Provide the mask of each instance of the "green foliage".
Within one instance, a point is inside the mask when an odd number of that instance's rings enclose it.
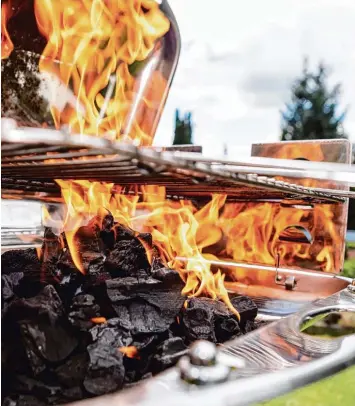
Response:
[[[302,76],[294,82],[292,89],[291,103],[287,104],[285,111],[281,113],[283,118],[281,140],[285,141],[294,140],[298,140],[346,138],[342,125],[345,116],[345,112],[338,114],[338,100],[340,93],[340,86],[339,84],[328,90],[327,81],[328,73],[323,64],[319,64],[318,71],[314,72],[309,72],[306,60],[305,62]]]
[[[192,115],[190,112],[186,113],[184,117],[180,119],[180,113],[178,109],[176,109],[175,120],[175,128],[173,145],[184,145],[193,144],[192,137]]]
[[[346,406],[353,406],[355,397],[355,387],[354,383],[355,379],[355,367],[350,367],[339,373],[313,384],[302,388],[266,403],[261,403],[265,406],[319,406],[335,406],[339,405]]]

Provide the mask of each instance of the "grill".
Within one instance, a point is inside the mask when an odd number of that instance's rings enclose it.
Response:
[[[118,312],[114,306],[119,295],[130,303],[130,289],[138,284],[148,285],[148,306],[142,308],[140,292],[133,289],[133,305],[139,308],[123,328],[126,333],[143,314],[148,330],[140,333],[144,337],[162,316],[167,296],[151,310],[153,322],[148,321],[152,288],[168,280],[161,290],[177,297],[177,314],[182,315],[181,289],[172,290],[172,270],[160,266],[157,272],[149,262],[150,277],[138,275],[113,276],[101,281],[107,272],[107,258],[114,250],[106,245],[102,236],[99,256],[93,261],[91,247],[86,250],[89,266],[94,263],[93,280],[87,278],[81,283],[81,273],[68,271],[68,248],[55,235],[65,214],[64,200],[57,180],[79,180],[112,184],[111,195],[143,195],[142,185],[165,186],[167,200],[188,201],[198,211],[216,194],[226,195],[226,200],[218,214],[228,208],[239,207],[237,214],[227,219],[231,222],[251,208],[253,213],[271,233],[267,237],[252,224],[243,232],[251,234],[251,253],[256,254],[262,250],[257,238],[262,239],[269,257],[250,261],[237,260],[226,249],[229,236],[221,227],[221,239],[211,247],[222,255],[208,252],[203,261],[208,263],[216,276],[221,270],[226,277],[224,285],[230,296],[243,295],[253,299],[258,308],[258,323],[267,325],[222,345],[219,349],[205,341],[195,343],[176,366],[128,391],[116,395],[84,401],[89,406],[105,403],[146,406],[194,404],[203,405],[244,405],[267,399],[331,374],[355,362],[355,336],[326,341],[303,334],[300,327],[313,316],[334,311],[355,311],[355,282],[340,275],[343,267],[348,200],[355,197],[349,186],[355,186],[355,167],[350,166],[350,144],[345,140],[256,144],[251,147],[251,156],[207,157],[198,146],[150,147],[178,62],[180,47],[178,26],[166,1],[162,0],[155,10],[161,18],[150,18],[146,26],[165,21],[167,29],[160,38],[132,42],[152,45],[145,59],[132,64],[121,60],[113,67],[108,83],[91,85],[91,72],[99,71],[94,61],[89,60],[72,70],[70,63],[60,60],[60,49],[52,50],[56,59],[50,59],[43,50],[46,41],[38,29],[32,7],[16,9],[6,37],[8,47],[2,68],[5,94],[2,112],[2,197],[10,206],[15,200],[40,202],[54,217],[32,227],[9,227],[2,230],[2,251],[43,246],[44,255],[50,254],[55,263],[42,261],[37,269],[33,264],[40,263],[32,250],[20,252],[25,264],[13,273],[30,284],[40,275],[41,292],[30,297],[30,310],[39,307],[38,319],[54,306],[50,325],[41,330],[36,321],[22,320],[31,365],[36,377],[50,366],[53,376],[67,368],[72,349],[64,354],[56,348],[47,360],[49,346],[38,344],[52,334],[54,343],[76,346],[64,337],[70,337],[71,329],[51,331],[56,322],[61,323],[56,310],[62,307],[66,320],[83,310],[85,323],[99,317],[86,317],[87,303],[75,303],[89,284],[94,301],[104,291],[104,304],[110,288],[114,298],[109,304],[119,317],[130,309],[121,304]],[[118,142],[106,131],[97,136],[69,134],[66,119],[72,124],[84,118],[74,88],[89,92],[100,88],[92,101],[93,121],[85,115],[85,134],[99,123],[97,131],[105,119],[116,120],[114,134],[124,134]],[[119,372],[115,363],[110,375],[96,376],[95,367],[78,380],[83,387],[88,377],[91,388],[79,389],[80,394],[100,394],[107,378],[110,385]],[[76,291],[69,294],[70,314],[64,307],[56,289],[68,283]],[[52,73],[64,69],[74,73],[63,90]],[[105,368],[118,355],[105,352],[98,357],[99,373],[102,360]],[[13,300],[17,279],[5,286],[6,300]],[[57,109],[63,128],[54,131],[53,105]],[[129,105],[121,123],[114,108],[124,104]],[[225,307],[229,320],[219,327],[223,332],[228,330],[232,313]],[[114,58],[102,55],[102,67],[108,68]],[[51,283],[43,288],[42,283],[47,276],[54,277],[56,290]],[[116,346],[108,338],[106,347],[132,349],[121,343]],[[108,38],[100,39],[98,52],[105,51]],[[147,2],[140,12],[143,20],[152,2]],[[143,232],[136,239],[153,247]],[[89,84],[85,75],[86,62],[95,64],[89,68]],[[137,127],[143,136],[135,146]],[[24,386],[35,388],[38,382],[30,380]],[[52,390],[58,396],[58,388],[48,387],[53,402]],[[180,256],[176,260],[184,263],[192,259]],[[77,393],[67,393],[70,399],[80,398]],[[30,21],[23,34],[22,21]],[[266,205],[270,210],[266,216],[261,209]],[[20,253],[6,253],[9,260]],[[48,71],[38,68],[42,64],[50,67]],[[171,335],[170,325],[162,332]],[[19,295],[26,306],[28,297]],[[45,385],[39,389],[42,394],[48,389]],[[65,335],[58,340],[56,331]],[[128,69],[117,74],[123,65]],[[17,323],[16,314],[10,325]],[[105,329],[113,319],[110,315]],[[87,350],[85,337],[83,353]],[[201,321],[207,325],[207,316]],[[95,285],[97,277],[101,284]]]

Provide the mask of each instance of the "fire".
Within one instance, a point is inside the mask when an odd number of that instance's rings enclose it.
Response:
[[[7,28],[7,23],[8,21],[11,17],[11,8],[9,3],[2,3],[1,8],[1,59],[3,59],[8,58],[12,51],[14,47],[14,46],[9,35]]]
[[[159,66],[159,62],[163,49],[163,37],[170,29],[170,21],[160,9],[158,1],[154,0],[34,0],[34,11],[39,32],[47,42],[39,62],[39,71],[53,83],[57,83],[47,96],[56,128],[64,128],[70,133],[81,133],[116,139],[144,146],[151,145],[161,112],[162,105],[166,100],[168,89],[168,83]],[[12,8],[10,2],[2,4],[2,59],[10,56],[13,46],[7,27]],[[57,89],[66,88],[72,96],[69,102],[63,102]]]
[[[118,350],[122,353],[129,358],[131,358],[140,359],[139,352],[138,354],[138,349],[134,346],[128,346],[126,347],[120,347]]]
[[[81,107],[68,105],[61,113],[52,104],[52,114],[57,127],[68,125],[70,132],[92,134],[130,140],[139,145],[150,145],[152,141],[151,132],[155,115],[156,105],[166,93],[166,82],[159,71],[154,71],[154,60],[147,62],[148,56],[158,52],[161,45],[158,40],[168,31],[170,25],[168,20],[160,10],[157,2],[153,0],[119,0],[115,1],[103,0],[69,0],[65,1],[47,0],[35,0],[35,14],[40,33],[48,40],[39,67],[41,72],[55,74],[65,86],[72,89]],[[150,69],[149,85],[132,73],[136,69],[142,68],[145,63],[151,64]],[[143,101],[141,97],[142,90],[144,94]]]
[[[208,228],[218,217],[218,212],[224,204],[226,196],[214,195],[210,203],[198,211],[191,203],[182,201],[176,202],[165,200],[165,187],[146,186],[141,189],[142,200],[139,200],[139,195],[126,195],[113,193],[114,184],[103,184],[98,182],[57,180],[62,190],[62,195],[67,207],[67,213],[64,221],[63,228],[74,263],[79,271],[85,272],[75,240],[77,229],[103,210],[108,209],[117,222],[140,232],[150,232],[162,259],[165,264],[179,271],[182,278],[186,283],[182,293],[188,296],[197,296],[204,295],[223,300],[232,311],[239,317],[239,315],[233,307],[229,299],[224,283],[225,276],[218,270],[215,274],[211,270],[211,265],[204,260],[202,249],[218,240],[220,233],[213,237]],[[183,262],[179,257],[188,258]],[[204,227],[199,227],[199,222],[203,223]],[[47,220],[50,213],[46,212]]]
[[[195,296],[207,296],[224,301],[229,308],[238,316],[231,303],[224,282],[225,276],[219,268],[210,268],[215,261],[228,259],[237,262],[270,265],[275,265],[277,254],[280,254],[280,266],[296,266],[300,264],[316,263],[317,269],[330,272],[338,266],[338,256],[336,248],[341,242],[338,232],[333,226],[332,220],[334,215],[332,205],[315,205],[312,210],[305,210],[295,207],[284,208],[274,203],[226,203],[226,195],[216,194],[212,196],[210,202],[201,207],[195,207],[191,201],[173,201],[166,198],[166,189],[160,186],[143,186],[133,194],[122,194],[122,189],[114,185],[80,180],[74,181],[56,180],[61,188],[67,210],[63,228],[73,260],[78,270],[85,273],[75,237],[78,228],[86,224],[94,217],[100,221],[109,211],[117,222],[139,232],[150,232],[162,260],[166,265],[178,270],[185,284],[182,293],[188,297]],[[303,243],[280,244],[279,237],[283,230],[290,225],[299,225],[307,227],[312,235],[322,228],[326,243],[314,242],[311,246]],[[145,247],[150,261],[150,249]]]

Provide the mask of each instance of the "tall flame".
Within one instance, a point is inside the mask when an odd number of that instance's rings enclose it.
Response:
[[[67,124],[71,132],[110,136],[114,138],[129,139],[138,145],[151,145],[152,139],[148,131],[154,119],[147,113],[143,116],[143,111],[155,108],[155,104],[161,99],[166,91],[166,81],[159,71],[154,71],[154,57],[147,62],[147,58],[161,47],[158,41],[169,29],[169,21],[160,10],[156,0],[70,0],[66,1],[48,0],[35,0],[35,14],[40,33],[48,40],[39,65],[40,71],[53,74],[59,78],[63,84],[72,90],[77,98],[77,106],[68,106],[62,111],[57,110],[52,102],[52,114],[57,128]],[[149,81],[149,88],[142,102],[140,93],[144,78],[137,79],[132,72],[141,65],[151,63]],[[146,109],[141,108],[144,103]]]

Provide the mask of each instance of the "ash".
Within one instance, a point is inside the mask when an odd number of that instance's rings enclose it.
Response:
[[[57,236],[50,229],[46,229],[40,259],[34,249],[7,251],[2,256],[2,404],[7,406],[28,405],[54,405],[106,394],[131,386],[174,365],[181,356],[186,354],[188,345],[198,339],[205,339],[218,344],[256,328],[257,307],[251,299],[241,296],[232,298],[232,303],[241,315],[241,321],[221,302],[205,298],[187,298],[180,295],[184,284],[175,270],[165,268],[159,259],[150,234],[139,234],[114,222],[113,217],[108,213],[104,218],[95,218],[76,232],[75,243],[85,273],[80,273],[75,266],[64,235]],[[151,265],[148,261],[146,251],[147,245],[153,258]]]

